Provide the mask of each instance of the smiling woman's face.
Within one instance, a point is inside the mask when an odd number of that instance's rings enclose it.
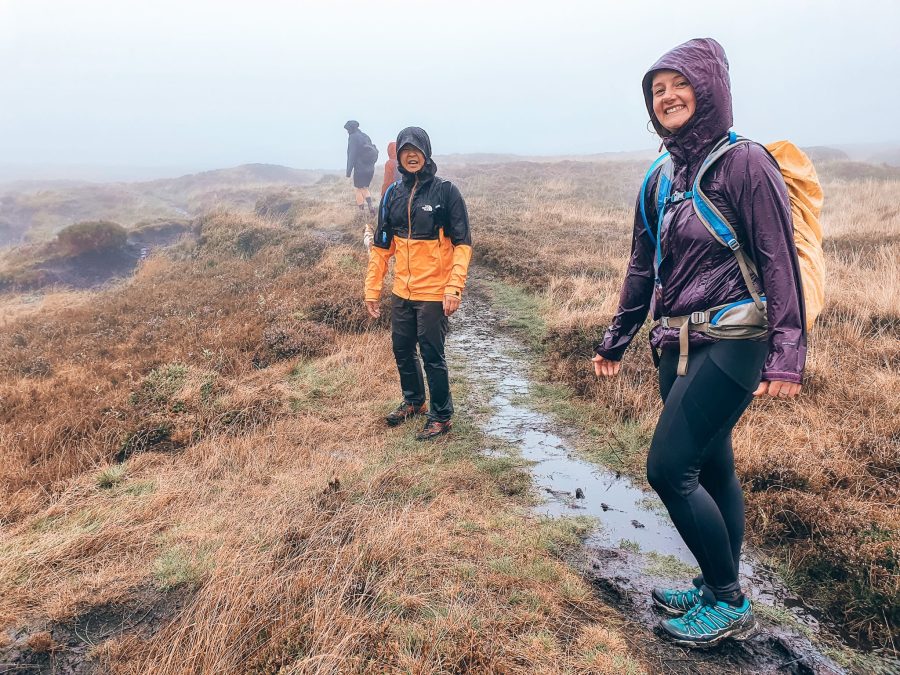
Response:
[[[671,132],[675,132],[682,128],[692,117],[696,108],[696,100],[694,91],[688,80],[681,74],[676,71],[668,70],[662,70],[654,74],[651,88],[654,114],[662,126]]]
[[[405,145],[400,151],[399,156],[399,160],[402,167],[407,171],[411,173],[417,173],[425,164],[425,157],[420,151],[410,145]]]

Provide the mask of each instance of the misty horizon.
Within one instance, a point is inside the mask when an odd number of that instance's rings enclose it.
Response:
[[[721,41],[730,59],[736,131],[764,142],[786,137],[802,146],[850,146],[897,142],[896,133],[883,123],[900,104],[897,88],[883,86],[899,53],[891,31],[900,21],[900,5],[883,0],[864,0],[849,17],[843,4],[831,1],[812,4],[763,1],[738,16],[720,2],[681,3],[676,16],[659,0],[632,7],[565,0],[548,12],[544,3],[522,2],[513,9],[466,0],[449,7],[432,1],[418,4],[415,15],[423,34],[397,34],[397,17],[407,16],[410,8],[396,1],[287,4],[193,1],[130,6],[104,0],[62,5],[45,0],[0,2],[0,86],[7,95],[0,113],[0,180],[51,178],[145,180],[255,163],[319,170],[341,170],[346,152],[345,120],[357,119],[386,157],[386,144],[406,125],[420,125],[431,133],[435,155],[482,153],[539,157],[656,150],[660,139],[649,132],[639,80],[659,55],[692,37],[709,36]]]

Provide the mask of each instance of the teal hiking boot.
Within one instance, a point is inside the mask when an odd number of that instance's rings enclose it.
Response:
[[[703,596],[701,601],[680,618],[663,620],[660,625],[664,632],[677,644],[688,647],[709,647],[715,645],[728,638],[740,640],[748,638],[755,632],[756,624],[749,599],[745,598],[740,606],[736,607],[724,601],[716,601],[708,596]]]
[[[655,606],[668,614],[675,616],[681,616],[696,605],[701,599],[701,592],[699,588],[693,587],[688,590],[681,590],[654,588],[651,594],[652,599]]]

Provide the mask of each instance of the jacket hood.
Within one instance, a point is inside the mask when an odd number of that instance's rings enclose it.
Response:
[[[693,164],[699,155],[706,155],[711,145],[724,136],[733,125],[733,117],[728,60],[721,45],[712,38],[699,38],[683,43],[663,55],[648,71],[643,78],[642,87],[647,109],[655,129],[672,155],[674,160]],[[696,101],[696,108],[693,116],[686,125],[674,133],[670,133],[658,121],[653,110],[652,81],[655,73],[660,70],[674,70],[686,77],[694,90]]]
[[[407,127],[399,132],[396,142],[396,148],[398,152],[402,150],[404,146],[410,145],[424,154],[426,160],[425,165],[420,171],[415,174],[409,172],[404,169],[401,162],[398,165],[399,171],[404,177],[404,179],[413,180],[417,175],[421,181],[429,179],[435,175],[437,167],[432,158],[432,151],[430,139],[426,131],[418,127]]]
[[[355,120],[348,120],[345,124],[343,128],[351,133],[359,129],[359,122]]]
[[[397,146],[395,140],[388,143],[387,149],[388,157],[393,160],[397,160]]]

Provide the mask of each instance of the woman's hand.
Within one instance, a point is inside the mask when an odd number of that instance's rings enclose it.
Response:
[[[380,316],[381,312],[380,305],[379,301],[365,301],[366,310],[371,317],[376,319]]]
[[[449,317],[456,311],[457,311],[460,305],[460,298],[453,295],[445,294],[443,298],[443,308],[445,316]]]
[[[797,395],[801,391],[802,385],[796,383],[784,381],[769,381],[763,380],[754,392],[754,396],[762,396],[767,394],[770,396],[780,398],[791,398]]]
[[[594,370],[596,376],[612,377],[616,376],[619,372],[621,365],[621,361],[614,361],[606,359],[598,354],[594,356],[591,360],[593,364]]]

